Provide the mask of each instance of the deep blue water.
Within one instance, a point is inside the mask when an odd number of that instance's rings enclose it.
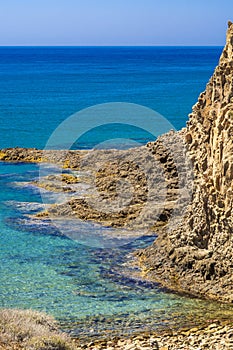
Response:
[[[0,47],[0,109],[1,127],[0,148],[18,146],[43,148],[52,132],[61,122],[72,114],[85,108],[98,104],[110,102],[125,102],[134,103],[148,107],[160,113],[173,124],[175,129],[179,129],[185,125],[188,115],[200,92],[204,90],[205,86],[218,62],[222,48],[216,47],[102,47],[38,48],[13,48]],[[89,136],[83,142],[90,142]]]
[[[75,334],[102,334],[104,330],[129,333],[140,329],[148,330],[187,324],[194,324],[208,320],[225,317],[232,312],[229,307],[176,295],[163,290],[156,285],[133,277],[133,271],[127,266],[128,256],[135,249],[150,244],[155,237],[145,237],[111,249],[94,248],[90,245],[61,236],[50,223],[42,220],[31,220],[30,215],[38,210],[42,201],[39,190],[27,183],[38,178],[38,166],[30,164],[7,164],[0,162],[0,307],[10,307],[29,308],[46,311],[60,320],[65,328],[72,329]],[[0,48],[0,104],[1,130],[0,147],[22,146],[44,148],[49,136],[58,125],[71,114],[95,104],[110,102],[127,102],[140,104],[155,110],[163,115],[178,129],[184,126],[192,106],[208,80],[217,63],[222,48]],[[92,144],[95,133],[82,140],[84,148]],[[98,229],[93,225],[87,227],[93,234]],[[80,233],[85,227],[80,223]],[[101,133],[107,132],[102,128]],[[142,138],[146,135],[137,135]]]

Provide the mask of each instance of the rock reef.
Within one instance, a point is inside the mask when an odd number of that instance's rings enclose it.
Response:
[[[81,159],[88,152],[84,151],[60,150],[39,150],[35,148],[28,148],[16,147],[14,148],[8,148],[0,150],[0,161],[11,162],[20,163],[18,162],[29,163],[40,163],[44,162],[49,163],[61,165],[64,168],[70,168],[75,169],[79,167]]]

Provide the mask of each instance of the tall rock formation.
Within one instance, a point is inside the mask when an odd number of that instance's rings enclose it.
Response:
[[[159,233],[159,237],[152,246],[139,253],[140,260],[145,273],[151,278],[171,288],[187,292],[195,295],[199,295],[228,302],[233,302],[233,24],[228,22],[227,42],[213,75],[207,85],[205,92],[201,93],[197,102],[194,106],[186,128],[183,133],[187,147],[187,156],[191,159],[193,166],[193,194],[191,203],[188,208],[182,224],[172,231],[165,228]]]
[[[135,222],[139,228],[151,227],[158,233],[158,237],[152,246],[137,253],[145,275],[172,289],[233,303],[233,24],[229,22],[227,41],[218,65],[205,90],[200,96],[191,114],[186,128],[178,133],[172,132],[162,136],[157,141],[139,149],[125,153],[129,158],[127,162],[122,158],[123,154],[117,154],[117,162],[113,162],[102,169],[99,165],[95,184],[104,200],[116,199],[116,178],[128,179],[135,188],[134,195],[127,210],[105,212],[100,210],[99,197],[93,201],[99,204],[97,208],[87,204],[83,199],[73,200],[58,206],[52,206],[52,210],[37,215],[43,216],[47,215],[54,216],[75,215],[84,220],[94,220],[116,227],[125,227],[128,221],[130,228],[135,228]],[[75,151],[64,152],[58,151],[47,151],[43,153],[39,150],[18,148],[0,150],[0,160],[36,162],[48,161],[78,170],[86,153]],[[97,159],[105,161],[105,154],[97,151],[89,158],[90,170]],[[140,168],[143,157],[148,167],[146,177],[141,175]],[[165,191],[159,180],[159,173],[164,174],[164,181],[167,187]],[[156,205],[162,210],[157,220],[153,214],[153,209],[157,210]],[[166,192],[165,200],[160,203],[152,200],[162,197],[163,192]],[[150,166],[150,155],[157,161]],[[152,183],[149,192],[147,183]],[[148,194],[152,195],[149,203]],[[155,164],[161,165],[157,170]],[[191,170],[188,163],[192,164]],[[66,178],[69,184],[70,178]],[[147,151],[151,152],[148,156]]]

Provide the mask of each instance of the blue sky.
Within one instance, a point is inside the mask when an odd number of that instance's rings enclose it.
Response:
[[[0,0],[0,45],[220,45],[224,45],[226,28],[228,19],[233,21],[233,0]]]

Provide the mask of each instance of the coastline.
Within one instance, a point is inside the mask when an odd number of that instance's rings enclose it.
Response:
[[[233,155],[232,126],[233,107],[232,100],[233,30],[233,24],[228,22],[227,42],[213,75],[208,83],[204,92],[200,94],[198,101],[194,106],[186,127],[185,136],[187,147],[187,157],[193,161],[193,189],[192,200],[181,224],[169,231],[165,229],[160,231],[159,236],[154,244],[139,253],[141,266],[149,278],[175,290],[183,290],[191,294],[228,303],[233,303],[233,269],[231,264],[233,257],[233,240],[232,236],[233,228],[233,194],[232,190],[233,182],[232,153]]]
[[[216,349],[216,345],[220,349],[231,348],[232,344],[231,339],[233,332],[233,321],[230,320],[226,321],[214,320],[208,325],[199,326],[178,330],[164,331],[160,333],[152,332],[142,333],[126,337],[107,336],[106,340],[102,338],[97,339],[91,338],[87,340],[80,339],[68,340],[67,350],[73,349],[70,344],[70,340],[75,350],[88,349],[92,350],[97,349],[104,349],[108,350],[117,349],[161,349],[175,349],[173,350],[182,349],[197,349],[200,343],[203,349]],[[151,265],[147,265],[147,261],[144,260],[145,250],[136,252],[136,259],[135,263],[139,262],[143,278],[150,280],[155,280],[168,288],[177,292],[188,294],[188,290],[180,287],[177,280],[168,280],[167,285],[163,279],[159,280],[158,273],[154,279],[154,270]],[[38,150],[16,149],[11,149],[7,151],[7,158],[3,161],[19,163],[23,161],[31,163],[41,163],[43,158],[41,155],[42,151]],[[43,184],[44,188],[54,191],[66,191],[65,188],[76,181],[69,173],[65,173],[60,181],[61,186],[57,189],[53,187],[48,186],[48,183]],[[100,217],[92,217],[94,213],[90,211],[88,216],[83,217],[84,221],[90,219],[107,225],[111,224],[114,228],[116,222]],[[166,220],[170,218],[168,211],[164,221],[158,221],[157,226],[152,228],[161,233],[158,239],[161,239],[164,230],[166,233]],[[53,157],[53,164],[65,165],[64,170],[72,169],[67,167],[67,163],[58,150]],[[71,151],[75,171],[79,169],[80,154],[78,150],[76,159],[76,151]],[[167,155],[162,147],[160,142],[157,142],[158,152],[162,158]],[[102,182],[102,189],[105,193],[106,183],[111,182],[111,178],[106,177],[106,172],[103,172],[104,176],[108,181]],[[171,186],[171,194],[170,199],[173,203],[176,181],[173,181],[173,186]],[[117,223],[122,226],[127,222],[127,217],[125,217]],[[146,147],[154,152],[155,143]],[[77,207],[76,215],[80,218],[80,209]],[[178,135],[171,133],[168,137],[171,139]],[[130,174],[135,178],[138,174],[134,171]],[[42,213],[38,215],[38,218],[48,215]],[[64,215],[62,210],[57,214]],[[210,297],[203,294],[202,297],[206,298]],[[6,154],[5,149],[0,154]],[[202,293],[198,293],[194,296],[200,296]],[[9,346],[1,349],[10,349]],[[55,182],[53,177],[50,182]],[[84,152],[84,158],[88,153]],[[154,249],[152,246],[146,249]],[[149,258],[154,256],[150,253]],[[19,350],[22,346],[18,344]],[[113,191],[110,191],[110,197]],[[26,157],[22,157],[24,153]]]
[[[229,23],[227,42],[218,66],[208,84],[205,92],[201,94],[193,110],[186,128],[178,133],[171,132],[144,147],[124,153],[131,157],[132,161],[141,157],[146,151],[162,164],[168,189],[163,211],[153,226],[154,217],[147,219],[148,212],[137,221],[147,201],[147,188],[145,179],[138,168],[129,162],[116,162],[98,170],[97,185],[105,201],[115,199],[116,191],[114,180],[115,175],[129,179],[136,189],[134,197],[126,211],[121,211],[120,215],[114,214],[104,215],[93,209],[83,200],[72,200],[62,205],[57,205],[38,215],[38,218],[49,216],[57,218],[64,215],[78,217],[84,220],[93,220],[112,227],[128,227],[132,230],[145,224],[158,234],[158,238],[151,246],[136,253],[144,277],[158,282],[172,290],[232,304],[233,300],[233,278],[232,261],[233,257],[232,220],[233,209],[232,198],[233,191],[232,186],[233,175],[232,158],[232,138],[233,94],[232,88],[233,46],[233,24]],[[139,335],[130,339],[117,339],[94,341],[87,344],[75,344],[69,339],[63,339],[68,345],[63,344],[63,349],[101,349],[148,349],[153,348],[164,349],[198,349],[201,343],[202,349],[229,349],[233,347],[233,325],[231,320],[228,325],[217,321],[207,326],[162,335],[154,334]],[[20,163],[21,162],[38,163],[49,162],[61,166],[65,169],[78,170],[83,160],[89,153],[85,151],[45,151],[34,149],[13,148],[0,150],[0,161]],[[192,175],[186,172],[184,182],[179,178],[177,169],[183,164],[182,151],[185,158],[192,163],[193,177],[192,199],[185,211],[186,202],[177,200],[181,189],[189,187]],[[66,186],[76,182],[71,176],[63,176],[58,191],[63,191]],[[185,146],[181,149],[177,147],[173,149],[173,158],[169,154],[163,144],[169,144],[169,149],[177,144],[178,137]],[[28,346],[15,342],[16,349],[43,349],[32,345]],[[105,160],[106,153],[98,151],[89,158],[90,164],[94,157]],[[179,214],[173,217],[173,228],[168,228],[169,221],[175,210]],[[184,183],[184,187],[178,186],[179,181]],[[45,188],[53,188],[48,184],[44,184]],[[172,159],[179,158],[180,164]],[[0,344],[0,349],[8,349]],[[67,211],[67,206],[73,209]]]
[[[105,339],[91,339],[85,340],[73,339],[68,335],[59,331],[59,324],[51,317],[45,314],[30,310],[12,310],[10,309],[0,310],[0,350],[42,350],[46,349],[53,350],[84,350],[82,349],[95,350],[99,349],[106,350],[119,350],[123,349],[128,350],[147,350],[152,349],[167,350],[190,349],[188,350],[203,349],[217,350],[231,349],[233,345],[233,325],[228,322],[223,322],[215,321],[205,326],[188,329],[188,328],[177,331],[172,330],[158,334],[149,332],[141,334],[125,337],[111,337],[106,335]]]

